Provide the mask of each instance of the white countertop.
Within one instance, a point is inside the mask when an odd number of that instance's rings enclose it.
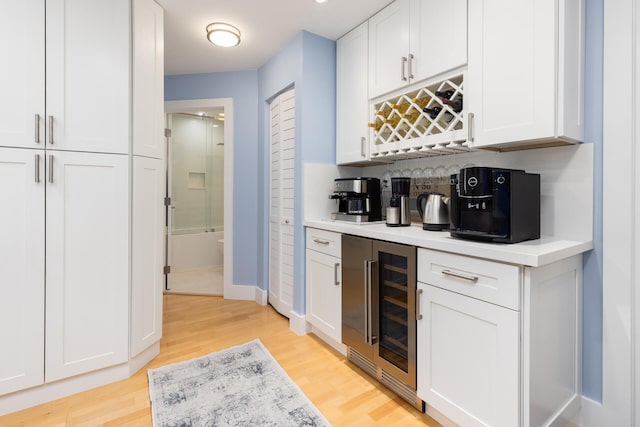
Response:
[[[551,237],[543,237],[539,239],[513,244],[490,243],[467,240],[451,237],[448,231],[429,231],[423,230],[420,224],[414,224],[408,227],[388,227],[383,223],[365,224],[356,224],[347,222],[319,219],[304,221],[305,226],[359,236],[399,243],[448,252],[482,258],[508,263],[536,267],[547,264],[585,252],[593,248],[593,241],[580,241],[562,240]]]

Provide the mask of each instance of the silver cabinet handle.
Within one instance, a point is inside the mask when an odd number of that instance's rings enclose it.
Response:
[[[50,183],[54,183],[53,164],[54,157],[51,153],[49,156],[48,175],[48,182]]]
[[[401,79],[402,81],[406,81],[408,80],[405,73],[405,69],[407,61],[407,57],[402,57],[401,60]]]
[[[315,238],[314,237],[313,241],[318,244],[327,245],[331,244],[330,243],[329,241],[319,239]]]
[[[35,182],[38,183],[40,182],[40,156],[39,154],[35,154]]]
[[[445,275],[456,278],[464,280],[471,282],[477,282],[479,278],[478,276],[467,275],[449,270],[442,270],[442,274]]]
[[[370,261],[365,259],[364,264],[364,323],[365,341],[367,344],[371,344],[370,341],[369,321],[370,315],[370,302],[369,293],[370,285],[369,283],[371,274],[370,269]]]
[[[424,290],[420,289],[416,289],[416,306],[415,310],[416,314],[416,320],[421,320],[423,317],[421,313],[420,314],[421,300],[421,296]]]
[[[474,142],[474,113],[468,113],[468,141],[470,142]]]
[[[52,115],[51,114],[48,118],[49,130],[49,144],[52,145],[54,144],[53,129],[54,125],[53,123],[54,119]]]
[[[40,142],[40,116],[39,114],[35,114],[35,143],[39,144]]]
[[[410,80],[414,78],[414,76],[412,72],[412,64],[414,57],[414,55],[413,54],[409,54],[408,59],[408,77]]]
[[[366,137],[361,137],[361,157],[366,157]]]
[[[338,272],[340,265],[340,263],[335,263],[334,266],[334,284],[335,286],[339,286],[340,284],[340,279],[338,276]]]

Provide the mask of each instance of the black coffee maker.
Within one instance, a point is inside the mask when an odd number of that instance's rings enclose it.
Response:
[[[358,177],[354,178],[338,178],[334,180],[334,193],[328,198],[338,200],[338,211],[332,214],[332,219],[336,220],[354,222],[373,222],[382,220],[381,195],[380,181],[378,178],[364,177]]]
[[[451,175],[451,199],[450,203],[451,235],[460,238],[492,242],[513,243],[540,238],[540,175],[528,173],[522,170],[482,167],[461,168],[459,174]]]
[[[392,197],[391,195],[390,204],[386,211],[386,226],[409,226],[411,222],[409,202],[410,198],[410,177],[395,177],[391,179]]]

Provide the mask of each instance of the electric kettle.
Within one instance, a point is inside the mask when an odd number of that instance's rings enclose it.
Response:
[[[448,206],[450,198],[442,194],[436,193],[422,193],[417,198],[417,208],[422,220],[424,230],[435,231],[440,231],[449,229],[450,225],[449,209]]]

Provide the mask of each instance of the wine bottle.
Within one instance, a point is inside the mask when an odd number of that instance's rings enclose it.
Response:
[[[451,99],[452,95],[453,97],[454,91],[452,90],[448,90],[444,91],[436,91],[435,94],[437,96],[444,100],[447,99],[445,100]]]
[[[454,112],[459,113],[462,111],[463,107],[463,100],[462,95],[459,95],[455,100],[445,99],[441,100],[444,104],[449,105]]]
[[[421,98],[414,98],[412,99],[412,103],[420,107],[420,109],[424,109],[427,106],[431,99],[430,97],[425,97]]]
[[[376,131],[374,132],[379,132],[384,122],[380,121],[376,121],[375,123],[368,123],[368,127],[372,128]]]
[[[405,103],[402,104],[391,104],[391,108],[396,110],[397,111],[401,114],[404,114],[407,110],[411,104]]]
[[[416,111],[413,111],[413,112],[406,114],[408,113],[403,114],[402,117],[407,120],[409,121],[409,123],[413,124],[417,121],[420,116],[420,112]]]
[[[432,108],[424,108],[422,111],[426,113],[428,113],[429,117],[434,121],[442,110],[442,107],[436,106]]]

